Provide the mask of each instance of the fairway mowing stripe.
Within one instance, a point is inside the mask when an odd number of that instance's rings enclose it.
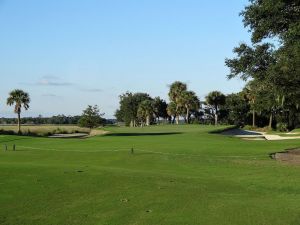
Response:
[[[130,151],[127,149],[109,150],[94,151],[90,151],[64,150],[55,149],[43,148],[34,147],[22,146],[17,146],[19,147],[27,149],[44,150],[51,151],[68,152],[72,152],[91,153],[110,152],[121,152]],[[181,153],[177,153],[161,152],[146,150],[134,150],[137,152],[144,152],[154,154],[165,155],[178,156],[195,157],[199,157],[206,158],[202,155],[189,154]],[[260,157],[260,156],[255,157],[251,156],[213,156],[210,158],[249,158],[256,159]],[[263,158],[265,158],[264,156]]]
[[[137,150],[140,151],[149,153],[165,155],[183,156],[199,157],[203,157],[204,159],[203,155],[188,154],[182,153],[175,153],[161,152],[145,150]],[[248,158],[253,156],[214,156],[211,158],[216,158],[214,157],[221,158],[246,158],[244,157]],[[255,159],[258,157],[253,157],[253,159]]]
[[[18,147],[27,149],[40,150],[52,151],[65,152],[75,152],[90,153],[88,152],[92,153],[105,152],[113,152],[128,151],[128,149],[124,150],[109,150],[93,151],[88,151],[72,150],[62,150],[58,149],[42,148],[34,147],[22,146],[18,146]]]

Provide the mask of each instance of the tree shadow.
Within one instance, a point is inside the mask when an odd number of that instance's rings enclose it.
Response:
[[[123,137],[122,136],[126,137],[137,136],[161,136],[174,135],[183,134],[180,132],[159,132],[157,133],[110,133],[103,135],[106,136],[119,136]]]
[[[263,134],[253,131],[251,131],[239,129],[230,129],[232,130],[228,130],[221,132],[221,134],[226,135],[238,135],[240,136],[245,135],[250,136],[248,135],[253,135],[258,136],[256,135],[261,135]]]

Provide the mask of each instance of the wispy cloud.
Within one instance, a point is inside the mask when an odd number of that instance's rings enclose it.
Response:
[[[73,85],[73,83],[67,82],[54,81],[45,79],[42,79],[36,83],[37,85],[46,86],[69,86]]]
[[[32,82],[19,82],[20,85],[29,85],[46,86],[71,86],[75,85],[74,83],[63,81],[59,77],[52,75],[46,75],[42,77],[41,78],[41,79],[36,82],[30,83]]]
[[[85,89],[81,89],[81,91],[86,92],[93,92],[98,93],[96,92],[101,92],[104,90],[97,88],[83,88]]]
[[[103,89],[97,88],[90,88],[79,85],[75,83],[68,82],[61,79],[60,77],[52,75],[44,75],[46,76],[42,76],[38,81],[34,83],[29,83],[21,82],[18,84],[27,85],[46,86],[61,87],[66,86],[70,86],[78,90],[78,91],[92,93],[98,93],[103,92]],[[48,97],[57,97],[56,95],[50,94],[46,94],[41,96]]]
[[[42,94],[42,97],[49,97],[56,98],[60,97],[60,96],[53,94],[49,94],[51,93],[47,94]]]
[[[68,82],[61,81],[59,77],[52,75],[46,75],[42,77],[36,84],[36,85],[47,86],[69,86],[73,85],[72,83]]]

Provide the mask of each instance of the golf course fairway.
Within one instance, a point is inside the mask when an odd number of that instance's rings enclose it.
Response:
[[[0,225],[22,224],[29,225],[137,225],[295,225],[300,224],[300,166],[274,161],[269,154],[300,146],[300,140],[268,141],[248,141],[211,132],[224,127],[193,125],[162,125],[143,128],[131,128],[113,127],[107,128],[108,134],[82,139],[59,139],[5,135],[0,135]],[[14,144],[17,151],[12,150]],[[5,145],[9,148],[5,152]]]

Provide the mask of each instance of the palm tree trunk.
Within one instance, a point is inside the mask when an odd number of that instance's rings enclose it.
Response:
[[[215,126],[219,125],[218,124],[218,116],[216,112],[215,117]]]
[[[187,124],[189,124],[189,108],[187,108],[186,119]]]
[[[256,121],[255,116],[255,111],[253,108],[252,113],[252,127],[255,127],[255,119]]]
[[[21,123],[20,118],[20,112],[18,112],[18,132],[20,135],[21,131],[21,124],[20,121]]]
[[[179,116],[178,112],[179,108],[177,104],[176,106],[176,123],[178,126],[179,122]]]
[[[218,124],[218,110],[216,105],[215,107],[215,126],[219,125]]]

